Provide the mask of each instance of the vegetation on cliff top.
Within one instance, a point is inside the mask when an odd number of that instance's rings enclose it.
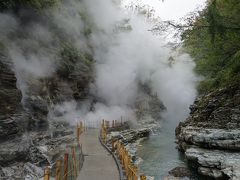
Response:
[[[224,86],[235,81],[239,78],[240,70],[240,12],[240,1],[232,0],[213,0],[209,1],[205,9],[197,15],[189,25],[189,28],[182,33],[182,38],[185,46],[188,52],[194,58],[196,62],[196,69],[195,69],[198,74],[202,75],[206,78],[202,81],[201,81],[198,87],[199,92],[202,93],[210,90],[215,88]]]
[[[28,7],[36,9],[42,9],[47,7],[51,7],[55,5],[60,1],[58,0],[8,0],[6,1],[1,1],[0,4],[0,11],[10,10],[17,9],[20,7]]]
[[[92,55],[91,47],[89,43],[85,43],[85,48],[77,47],[75,40],[77,35],[79,39],[81,38],[87,41],[91,33],[91,23],[80,1],[74,1],[71,3],[65,2],[61,0],[11,0],[0,2],[0,15],[8,16],[15,20],[14,23],[18,26],[11,29],[11,36],[9,34],[5,39],[5,41],[0,42],[0,52],[5,48],[6,40],[14,42],[17,40],[21,42],[26,38],[36,42],[41,48],[45,48],[55,54],[60,70],[56,70],[64,74],[69,75],[72,70],[73,72],[73,66],[80,62],[90,70],[94,62]],[[53,39],[52,44],[45,38],[31,35],[38,31],[38,30],[50,35],[49,39]],[[37,52],[39,47],[32,46],[31,48],[27,47],[22,51],[34,51],[33,53]],[[57,7],[59,8],[44,12],[45,9]],[[79,18],[77,24],[74,24],[76,18]],[[77,5],[73,12],[72,6]],[[85,24],[80,27],[80,23]],[[66,19],[68,20],[68,24],[66,24]],[[25,15],[22,15],[23,11]],[[36,26],[36,29],[32,28]],[[88,50],[86,50],[87,46]]]

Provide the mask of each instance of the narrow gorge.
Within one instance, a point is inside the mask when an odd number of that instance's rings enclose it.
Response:
[[[140,172],[146,174],[148,180],[175,179],[184,180],[188,179],[195,180],[215,179],[220,180],[240,180],[240,46],[240,2],[233,0],[196,0],[179,2],[175,0],[140,0],[136,1],[126,0],[11,0],[0,2],[0,180],[24,180],[43,179],[45,167],[55,168],[55,162],[75,140],[76,124],[80,121],[89,129],[100,129],[102,119],[119,121],[123,126],[109,130],[108,138],[117,139],[123,143],[133,159],[133,163],[140,168]]]

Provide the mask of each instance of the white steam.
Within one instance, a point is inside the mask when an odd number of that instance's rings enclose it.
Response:
[[[78,48],[86,50],[88,42],[94,50],[94,59],[96,60],[95,69],[96,78],[94,83],[91,87],[91,92],[102,101],[94,104],[94,110],[90,112],[87,103],[79,107],[77,102],[65,102],[55,107],[55,111],[59,111],[63,114],[62,118],[73,123],[78,120],[83,120],[90,122],[96,126],[103,118],[111,120],[126,117],[130,119],[134,119],[134,103],[138,94],[138,87],[139,83],[150,83],[153,91],[157,93],[159,98],[167,108],[167,116],[173,115],[179,120],[183,120],[188,113],[188,108],[196,96],[195,83],[197,79],[193,72],[194,64],[188,55],[172,51],[163,37],[155,36],[148,30],[152,26],[145,19],[136,14],[130,13],[130,15],[123,9],[111,0],[100,1],[98,0],[84,0],[80,2],[76,1],[66,2],[61,10],[55,10],[53,18],[56,24]],[[51,76],[56,70],[56,53],[55,49],[59,47],[54,40],[54,35],[47,25],[34,24],[26,30],[28,34],[27,38],[18,38],[14,42],[1,36],[0,38],[7,42],[17,75],[21,90],[25,92],[27,88],[26,81],[28,77],[32,77],[39,78]],[[0,14],[0,34],[6,36],[17,29],[21,28],[16,19],[9,15]],[[90,42],[84,38],[84,24],[79,13],[85,14],[92,25],[92,33],[90,37]],[[169,62],[170,56],[174,56],[174,63]]]
[[[71,108],[62,108],[68,110],[65,114],[65,119],[74,119],[74,121],[83,120],[90,126],[97,126],[102,119],[107,119],[111,120],[123,117],[134,120],[134,103],[138,95],[138,83],[150,83],[153,90],[163,102],[167,109],[164,117],[176,121],[183,120],[188,114],[188,108],[196,96],[195,83],[197,79],[193,72],[194,64],[188,55],[172,51],[164,38],[155,36],[147,30],[152,26],[143,18],[135,14],[125,12],[110,0],[102,2],[96,1],[83,1],[86,8],[85,11],[89,16],[93,23],[94,28],[91,37],[91,44],[94,49],[96,63],[95,68],[96,77],[95,82],[91,87],[92,93],[100,99],[104,103],[96,103],[94,106],[94,111],[90,111],[83,105],[80,110],[76,104],[69,102]],[[168,62],[171,55],[175,59],[174,63]]]
[[[24,19],[22,16],[19,17],[10,13],[5,14],[0,12],[0,45],[2,43],[7,51],[8,55],[12,62],[15,73],[17,77],[17,84],[23,95],[23,103],[28,94],[31,90],[28,83],[36,82],[41,78],[51,77],[55,72],[57,68],[59,60],[59,51],[61,46],[55,34],[57,32],[69,41],[73,43],[77,48],[83,51],[87,51],[87,44],[83,34],[84,24],[81,19],[80,13],[82,6],[79,0],[74,0],[70,1],[64,1],[61,7],[54,9],[47,10],[43,13],[50,19],[38,20],[36,21],[34,18],[38,19],[37,15],[33,12],[28,10],[20,12],[29,18]]]
[[[174,120],[183,120],[188,114],[188,108],[196,96],[195,83],[197,79],[193,72],[194,64],[189,56],[186,54],[175,53],[171,51],[163,37],[157,37],[148,31],[150,24],[136,14],[132,14],[128,17],[131,28],[125,31],[118,31],[118,33],[114,33],[114,21],[116,25],[119,21],[119,13],[123,12],[115,10],[114,16],[111,10],[105,11],[101,11],[101,16],[108,19],[104,19],[104,23],[109,22],[110,24],[102,27],[103,31],[97,31],[92,36],[92,43],[95,49],[95,59],[97,60],[96,69],[96,78],[95,89],[97,96],[103,98],[109,107],[118,106],[124,110],[130,108],[137,96],[138,90],[137,90],[139,82],[144,83],[151,82],[152,88],[163,102],[167,109],[166,116],[170,117],[170,114],[174,115]],[[101,27],[101,21],[97,21],[100,14],[92,14],[98,27]],[[169,58],[174,55],[175,62],[170,65]],[[113,9],[114,4],[108,1],[108,9]],[[95,119],[100,119],[104,117],[97,114],[96,115]],[[128,116],[129,112],[125,112],[122,116]],[[122,19],[126,18],[126,13],[122,15]],[[91,3],[91,8],[95,7]],[[112,31],[108,30],[111,26]],[[119,119],[119,116],[114,117]]]

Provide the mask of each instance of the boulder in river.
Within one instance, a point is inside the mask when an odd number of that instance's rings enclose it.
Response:
[[[191,177],[192,175],[189,169],[185,167],[175,167],[175,168],[169,171],[169,174],[175,177]]]

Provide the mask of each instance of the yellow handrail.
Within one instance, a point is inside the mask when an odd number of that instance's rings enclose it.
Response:
[[[50,175],[49,177],[50,172],[48,167],[46,167],[44,171],[44,180],[49,180],[49,179]]]
[[[68,168],[68,153],[65,153],[64,158],[64,174],[63,179],[66,180],[67,180]]]
[[[143,174],[141,175],[140,176],[140,180],[146,180],[146,176]]]
[[[135,166],[132,162],[132,158],[122,143],[118,140],[112,139],[112,152],[116,152],[117,156],[121,163],[126,173],[126,176],[128,180],[138,180],[138,167]],[[110,125],[109,121],[103,120],[102,119],[101,130],[101,135],[100,133],[101,138],[106,145],[107,139],[107,131],[110,126],[108,125]],[[115,120],[112,121],[112,126],[113,128],[123,124],[122,122],[120,123],[119,123]],[[140,180],[146,180],[146,176],[143,174],[141,175],[140,176]]]
[[[76,163],[77,165],[76,160],[75,149],[76,148],[72,147],[72,154],[73,162],[74,176],[77,177],[77,166]]]
[[[61,160],[57,160],[56,165],[56,171],[55,180],[60,180],[61,176]]]
[[[69,160],[69,154],[67,153],[64,154],[63,169],[63,173],[61,173],[62,168],[61,163],[62,165],[61,160],[59,160],[56,161],[55,175],[55,180],[68,180],[68,177],[70,173],[74,175],[75,179],[77,178],[77,164],[76,151],[75,146],[72,146],[71,149],[71,153],[72,157],[70,162],[68,162]],[[78,146],[78,147],[82,148],[80,146],[80,136],[83,131],[83,123],[81,122],[79,123],[77,123],[76,136],[77,136],[76,139]],[[49,167],[46,167],[44,170],[44,180],[49,180],[50,178],[50,171]],[[61,177],[61,174],[63,174],[63,177]],[[81,153],[82,153],[82,149],[81,148]],[[78,154],[81,155],[83,155],[82,154]],[[71,178],[72,180],[72,177]]]

